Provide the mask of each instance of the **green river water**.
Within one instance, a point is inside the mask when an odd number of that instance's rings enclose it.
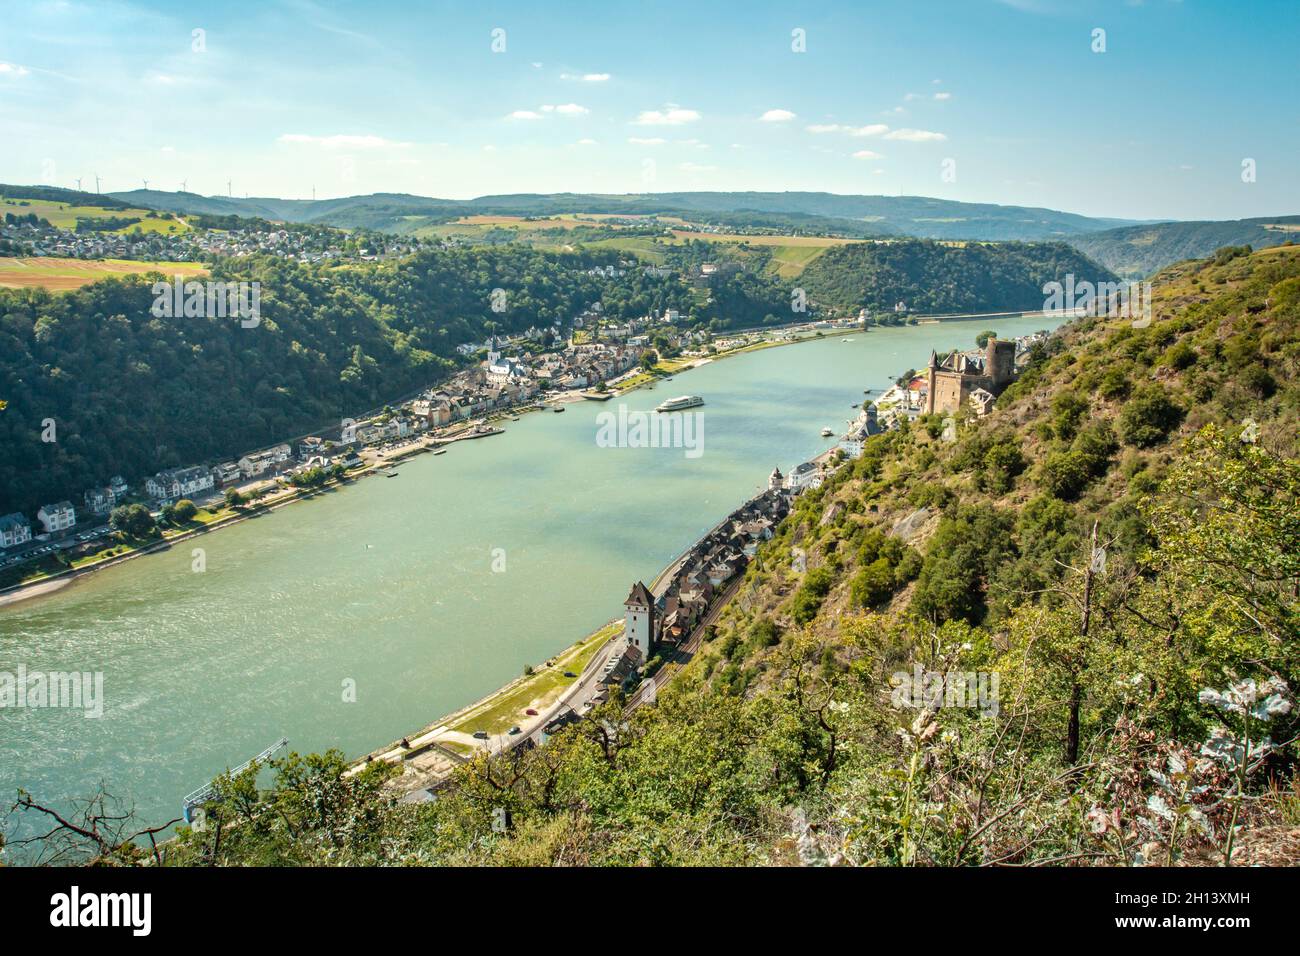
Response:
[[[239,764],[283,735],[300,752],[338,747],[351,757],[391,741],[479,698],[618,615],[633,580],[646,581],[764,482],[775,464],[784,471],[829,447],[822,426],[841,431],[868,387],[877,393],[905,368],[924,365],[931,348],[972,347],[974,334],[989,326],[1005,338],[1044,327],[1044,317],[985,322],[957,322],[846,333],[727,358],[609,402],[571,404],[563,414],[529,413],[495,437],[454,445],[445,456],[421,455],[400,466],[396,478],[375,477],[94,575],[47,597],[0,609],[0,672],[68,670],[104,672],[104,714],[93,720],[71,710],[0,709],[0,805],[9,803],[17,786],[59,807],[102,784],[152,824],[178,816],[182,797],[227,767]],[[602,411],[649,410],[669,396],[703,395],[703,455],[689,459],[680,448],[598,448],[596,416]],[[192,547],[206,550],[206,572],[192,572]],[[356,701],[344,702],[343,683],[355,681]]]

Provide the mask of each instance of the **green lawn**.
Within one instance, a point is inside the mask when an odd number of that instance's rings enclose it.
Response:
[[[482,706],[463,715],[450,729],[468,733],[482,730],[492,734],[504,733],[527,717],[523,711],[531,705],[540,711],[551,704],[575,679],[562,676],[566,670],[579,675],[601,647],[622,629],[622,621],[612,622],[556,657],[551,667],[543,666],[499,695],[488,699]]]

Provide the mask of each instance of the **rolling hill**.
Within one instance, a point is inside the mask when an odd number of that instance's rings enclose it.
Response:
[[[1127,279],[1145,277],[1171,264],[1187,259],[1205,257],[1224,246],[1250,245],[1257,249],[1278,245],[1300,238],[1300,216],[1280,216],[1239,220],[1170,222],[1124,227],[1073,237],[1067,241],[1096,261]]]

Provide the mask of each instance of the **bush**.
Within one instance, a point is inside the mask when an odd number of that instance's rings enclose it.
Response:
[[[1091,462],[1087,455],[1081,452],[1073,451],[1055,452],[1046,456],[1039,468],[1038,482],[1051,496],[1064,500],[1072,500],[1078,496],[1091,478]]]
[[[879,558],[858,571],[850,585],[850,595],[852,603],[856,606],[871,609],[876,608],[888,602],[892,596],[895,584],[895,575],[894,568],[886,558]]]
[[[1138,447],[1149,447],[1160,442],[1181,423],[1185,411],[1172,400],[1162,386],[1152,384],[1140,388],[1122,409],[1118,422],[1119,436],[1124,443]]]
[[[196,515],[198,510],[192,501],[188,499],[181,499],[175,503],[172,509],[172,521],[182,524],[193,520]]]

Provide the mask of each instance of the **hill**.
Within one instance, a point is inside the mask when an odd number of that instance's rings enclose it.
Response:
[[[873,312],[891,312],[900,301],[911,311],[921,313],[962,313],[1042,309],[1044,301],[1043,284],[1063,280],[1068,273],[1094,282],[1114,280],[1114,276],[1065,243],[1012,243],[947,245],[917,239],[893,242],[848,244],[826,249],[809,262],[797,279],[813,302],[849,312],[865,307]]]
[[[1144,278],[1175,262],[1209,256],[1217,249],[1227,246],[1249,245],[1255,248],[1265,248],[1296,239],[1300,234],[1300,216],[1280,216],[1242,220],[1174,222],[1129,226],[1071,237],[1069,243],[1115,273],[1126,278]]]
[[[112,194],[123,201],[184,213],[238,214],[272,219],[391,230],[411,229],[470,215],[550,216],[577,213],[601,213],[617,215],[670,215],[731,225],[797,229],[807,233],[864,237],[902,235],[959,240],[1031,240],[1052,239],[1133,224],[1129,221],[1093,218],[1041,208],[967,203],[924,197],[855,196],[812,192],[689,192],[642,194],[523,194],[484,196],[469,200],[447,200],[399,194],[378,194],[316,201],[261,198],[240,199],[140,190]]]

